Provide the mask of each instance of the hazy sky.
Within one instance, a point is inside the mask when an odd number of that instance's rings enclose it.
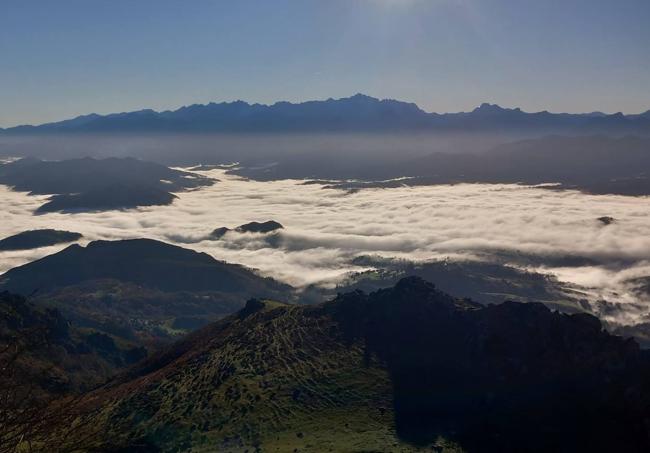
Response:
[[[44,122],[91,112],[105,113],[143,108],[168,109],[187,104],[239,99],[268,103],[278,100],[296,101],[347,96],[358,92],[416,102],[427,111],[466,111],[485,101],[521,107],[525,110],[635,112],[650,109],[650,0],[239,0],[233,1],[201,0],[184,1],[150,0],[0,0],[0,126]]]

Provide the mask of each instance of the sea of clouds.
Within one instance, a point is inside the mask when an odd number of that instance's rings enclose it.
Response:
[[[538,257],[528,263],[513,259],[514,265],[555,275],[561,280],[585,288],[592,298],[630,304],[629,318],[621,321],[634,322],[650,303],[635,291],[636,279],[650,276],[650,205],[648,197],[594,196],[574,191],[561,191],[514,185],[465,184],[364,190],[351,193],[293,180],[259,182],[228,175],[222,170],[198,172],[220,180],[214,186],[177,194],[179,198],[171,205],[110,212],[33,215],[33,211],[48,198],[13,191],[0,185],[0,208],[4,214],[0,229],[0,237],[35,228],[53,228],[81,232],[85,241],[146,237],[173,243],[208,253],[218,259],[243,264],[298,287],[311,284],[334,285],[352,271],[366,270],[350,262],[359,255],[375,255],[416,260],[453,259],[489,259],[492,254],[502,261],[510,255]],[[245,222],[272,220],[280,222],[286,228],[270,235],[229,232],[220,240],[206,239],[213,229],[223,226],[233,228]],[[25,251],[0,252],[0,272],[55,252],[68,245]],[[584,263],[572,267],[547,264],[566,256],[584,258]],[[608,226],[597,219],[605,215],[616,220]]]

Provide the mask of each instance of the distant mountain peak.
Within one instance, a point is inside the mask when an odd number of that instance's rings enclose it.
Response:
[[[379,101],[379,99],[362,93],[357,93],[347,98],[342,98],[341,100],[349,99],[350,100],[356,100],[375,101]]]
[[[495,114],[507,112],[521,112],[521,108],[504,108],[497,104],[486,103],[482,103],[482,104],[474,109],[471,113],[491,114]]]

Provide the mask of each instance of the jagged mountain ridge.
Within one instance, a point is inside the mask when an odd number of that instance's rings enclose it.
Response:
[[[241,312],[207,327],[139,365],[92,395],[106,424],[108,441],[116,448],[146,447],[151,451],[172,451],[179,448],[197,451],[241,451],[245,449],[317,451],[345,449],[409,451],[424,447],[452,447],[450,451],[603,451],[613,448],[644,452],[650,446],[644,421],[648,415],[650,359],[635,342],[606,334],[596,318],[582,314],[569,315],[552,312],[541,304],[506,303],[484,307],[470,301],[453,298],[418,278],[406,278],[392,288],[368,294],[353,291],[319,306],[291,306],[253,299]]]
[[[382,100],[361,94],[345,98],[293,103],[284,101],[269,105],[240,101],[190,105],[178,109],[159,112],[149,109],[104,115],[90,114],[67,120],[34,126],[28,125],[3,129],[4,134],[66,133],[205,132],[286,132],[420,130],[427,131],[537,129],[543,131],[610,131],[633,133],[650,133],[650,111],[637,115],[609,114],[575,114],[542,112],[528,113],[518,108],[511,109],[485,103],[470,112],[450,113],[428,113],[419,108],[416,104],[389,99]]]

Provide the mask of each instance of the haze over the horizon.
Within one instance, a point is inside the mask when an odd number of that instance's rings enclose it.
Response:
[[[0,15],[0,51],[3,55],[0,76],[0,127],[56,121],[92,112],[109,113],[149,108],[164,110],[190,104],[241,99],[261,103],[346,97],[356,92],[414,102],[426,111],[445,112],[468,111],[485,101],[529,111],[582,112],[595,111],[635,113],[647,110],[650,104],[646,89],[650,84],[650,4],[645,0],[587,0],[532,2],[505,0],[421,0],[245,1],[234,3],[199,1],[188,4],[146,1],[89,2],[78,0],[62,2],[6,0]]]

